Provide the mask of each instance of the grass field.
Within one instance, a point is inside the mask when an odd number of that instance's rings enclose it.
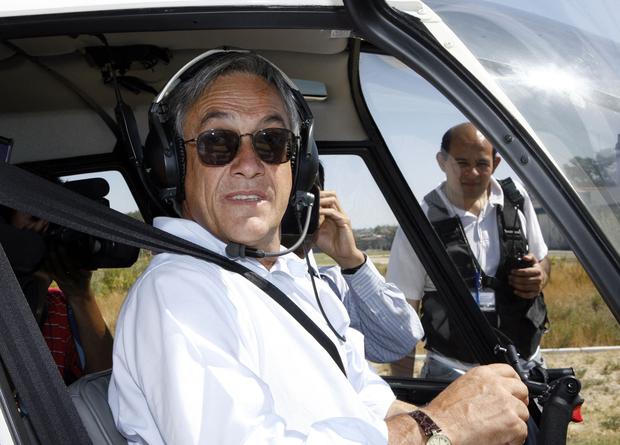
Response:
[[[543,347],[548,348],[574,347],[600,345],[620,345],[620,327],[588,276],[573,255],[551,257],[552,263],[551,279],[545,290],[545,296],[552,328],[543,338]]]

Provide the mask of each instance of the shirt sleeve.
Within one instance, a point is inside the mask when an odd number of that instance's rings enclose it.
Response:
[[[407,299],[412,300],[421,300],[423,295],[427,274],[421,262],[409,242],[401,228],[399,227],[396,232],[391,251],[389,261],[386,277],[387,281],[393,283],[400,289]]]
[[[546,257],[548,253],[548,248],[544,240],[537,216],[530,197],[524,188],[519,184],[515,182],[520,192],[524,198],[523,214],[524,214],[526,226],[526,236],[528,241],[529,253],[530,251],[539,262]]]
[[[240,324],[236,308],[222,292],[222,285],[204,276],[192,277],[176,269],[142,280],[130,296],[131,300],[124,306],[115,344],[114,371],[110,389],[110,403],[117,424],[130,443],[211,444],[225,445],[259,443],[290,445],[347,444],[386,444],[387,428],[383,422],[376,425],[357,418],[328,418],[315,423],[304,433],[287,428],[285,421],[277,412],[269,385],[259,377],[256,349]]]
[[[360,331],[365,337],[365,352],[368,359],[375,362],[382,363],[395,361],[403,357],[411,351],[423,336],[423,330],[418,316],[406,300],[403,294],[394,284],[386,282],[369,258],[365,264],[353,274],[343,275],[338,267],[321,268],[321,273],[340,285],[338,291],[349,313],[352,327]]]

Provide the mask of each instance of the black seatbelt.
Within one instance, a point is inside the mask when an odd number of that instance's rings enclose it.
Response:
[[[521,193],[520,193],[512,179],[509,177],[498,181],[502,189],[504,196],[504,200],[502,210],[497,212],[497,222],[500,235],[500,264],[503,264],[506,259],[512,257],[526,255],[529,251],[527,238],[524,234],[520,218],[519,217],[519,211],[523,212],[525,199]]]
[[[40,443],[45,444],[87,444],[91,443],[88,435],[81,422],[47,346],[42,336],[32,334],[40,331],[15,276],[2,246],[0,248],[0,321],[3,331],[0,337],[0,355],[17,393],[17,398],[22,414],[28,418]],[[7,191],[7,186],[3,183],[2,189]]]
[[[157,252],[168,252],[189,255],[215,264],[226,270],[240,274],[258,287],[275,301],[295,319],[326,351],[346,376],[345,368],[337,348],[331,339],[295,304],[278,288],[246,267],[226,257],[129,217],[73,192],[59,185],[52,183],[14,166],[0,163],[0,203],[10,207],[72,229],[117,242]]]

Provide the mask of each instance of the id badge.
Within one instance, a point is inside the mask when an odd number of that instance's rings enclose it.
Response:
[[[490,288],[481,288],[478,292],[478,296],[479,306],[482,311],[489,312],[495,311],[496,307],[495,291]],[[473,291],[472,296],[476,297]]]

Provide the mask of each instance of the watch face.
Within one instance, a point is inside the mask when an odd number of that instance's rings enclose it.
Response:
[[[426,443],[426,445],[453,445],[448,437],[441,433],[433,433],[433,435],[429,437]]]

